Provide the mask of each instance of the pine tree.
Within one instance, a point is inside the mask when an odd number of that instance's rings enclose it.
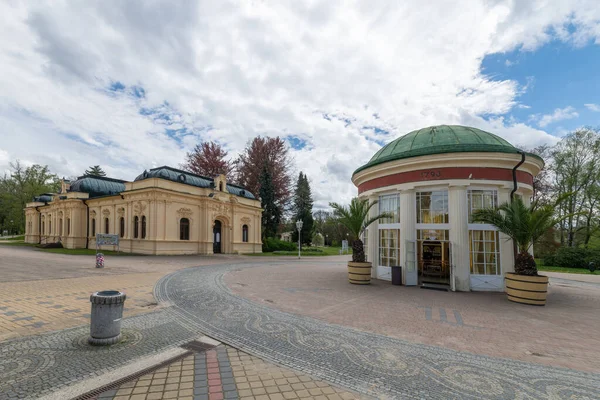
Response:
[[[89,169],[84,172],[84,175],[87,175],[104,177],[107,175],[106,174],[99,165],[94,165],[96,166],[91,166]]]
[[[301,242],[308,245],[311,243],[313,230],[314,221],[312,213],[313,203],[310,186],[306,175],[301,172],[300,171],[295,190],[293,210],[294,214],[294,228],[297,220],[302,220],[303,224],[301,232]],[[298,242],[298,232],[295,228],[292,238],[293,242]]]
[[[277,229],[281,220],[281,212],[275,201],[275,193],[272,176],[266,163],[265,163],[261,172],[259,182],[260,180],[260,188],[259,193],[261,201],[261,206],[264,210],[262,214],[262,234],[263,238],[275,237],[277,233]]]

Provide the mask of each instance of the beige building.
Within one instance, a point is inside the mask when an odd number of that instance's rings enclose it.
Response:
[[[211,179],[165,166],[145,171],[132,182],[103,177],[84,176],[71,183],[63,182],[61,193],[40,195],[25,206],[26,224],[25,242],[30,243],[46,243],[61,242],[65,248],[96,248],[96,234],[115,234],[119,236],[121,251],[144,254],[202,254],[225,253],[262,253],[261,230],[261,204],[252,193],[239,186],[227,183],[224,175]]]
[[[544,163],[538,156],[521,151],[500,137],[474,128],[442,125],[430,127],[411,132],[389,143],[373,156],[369,162],[355,171],[351,180],[358,187],[359,197],[378,201],[372,212],[389,212],[392,216],[369,225],[364,238],[366,258],[373,264],[373,278],[391,279],[391,266],[402,266],[402,282],[407,285],[425,285],[442,286],[458,291],[481,290],[504,291],[504,272],[514,272],[513,243],[493,226],[473,222],[471,216],[475,210],[509,201],[512,195],[521,197],[529,205],[533,189],[533,179],[543,167]]]

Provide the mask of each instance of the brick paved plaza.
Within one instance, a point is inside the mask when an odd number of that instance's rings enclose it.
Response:
[[[350,286],[345,279],[345,257],[326,257],[303,260],[247,257],[107,257],[105,270],[95,270],[92,256],[71,256],[43,253],[29,248],[0,247],[0,399],[26,398],[69,399],[133,373],[126,366],[142,363],[144,369],[158,363],[154,359],[170,352],[183,352],[182,345],[205,334],[224,343],[204,353],[196,353],[105,391],[97,398],[138,399],[168,398],[193,399],[246,398],[250,399],[311,398],[332,400],[342,398],[448,398],[475,399],[600,398],[600,375],[596,372],[600,348],[596,332],[600,331],[600,281],[576,282],[566,275],[552,280],[549,302],[545,308],[527,307],[507,302],[500,293],[448,293],[393,286],[379,281],[368,287]],[[125,290],[128,296],[123,327],[124,341],[109,348],[95,348],[87,345],[90,292],[105,289]]]

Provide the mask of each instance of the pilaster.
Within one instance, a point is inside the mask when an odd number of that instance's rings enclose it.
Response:
[[[416,193],[414,189],[400,191],[400,266],[406,266],[406,250],[405,248],[407,240],[416,240]],[[406,268],[402,268],[403,279],[403,283],[406,281],[405,276],[406,272]]]
[[[503,276],[506,272],[514,272],[514,252],[513,241],[506,235],[502,233],[499,233],[500,259],[501,271]],[[510,202],[510,193],[513,188],[500,188],[498,191],[498,203],[501,204],[508,202]]]
[[[377,268],[379,260],[378,257],[378,243],[379,239],[378,224],[378,219],[368,226],[367,250],[368,254],[366,254],[367,260],[369,262],[371,262],[372,266],[371,272],[373,278],[377,278]],[[376,216],[379,212],[379,204],[375,204],[369,211],[369,218]],[[368,196],[369,204],[370,204],[378,200],[378,197],[374,195]]]
[[[452,258],[451,262],[454,269],[454,288],[458,291],[470,291],[470,265],[468,221],[467,187],[462,185],[458,186],[449,186],[449,197],[448,201],[449,211],[449,221],[450,225],[449,236],[452,248]]]

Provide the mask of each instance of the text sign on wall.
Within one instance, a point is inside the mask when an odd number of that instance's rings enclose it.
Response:
[[[422,171],[421,174],[421,178],[425,179],[434,179],[439,178],[443,175],[442,174],[440,170],[431,170],[427,171]]]
[[[96,234],[96,244],[97,246],[106,245],[111,245],[118,246],[119,244],[119,236],[114,234]]]

